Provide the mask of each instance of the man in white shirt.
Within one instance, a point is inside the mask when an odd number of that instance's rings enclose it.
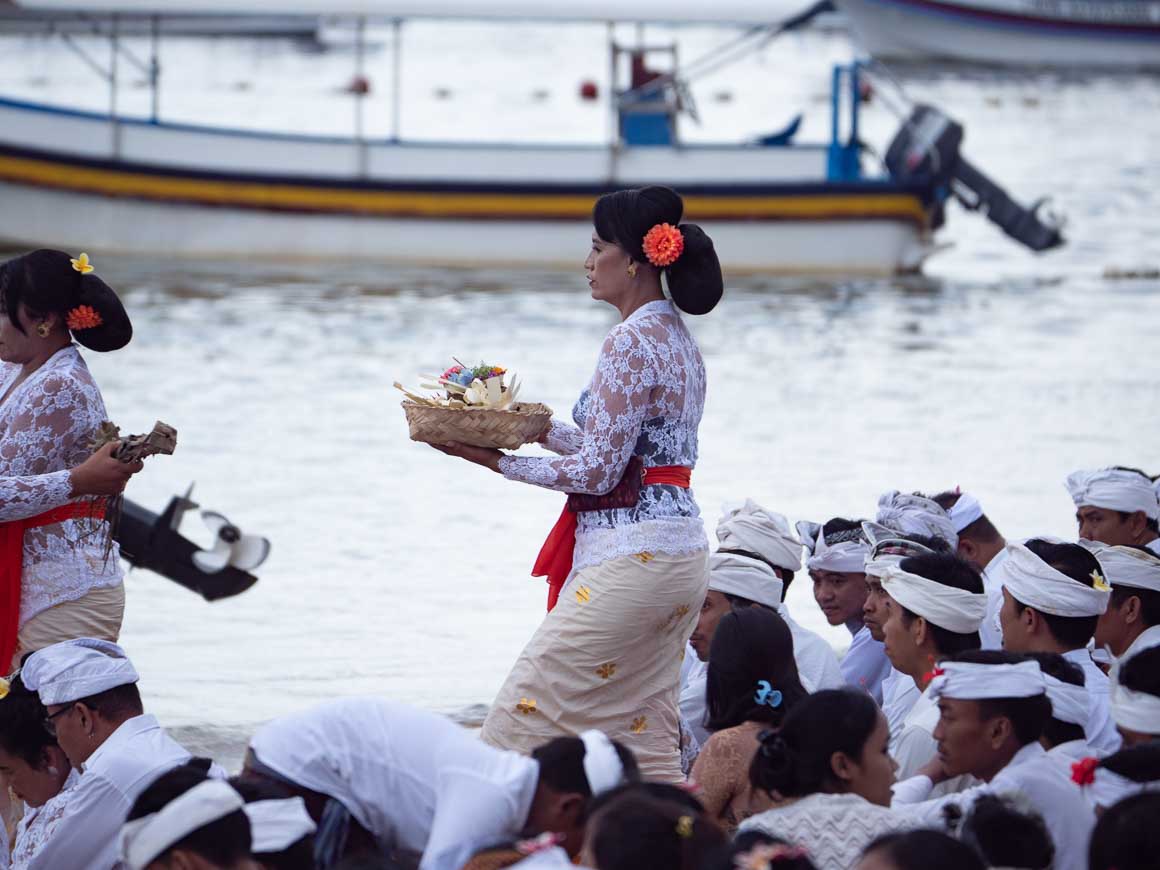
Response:
[[[1104,614],[1100,616],[1095,633],[1095,645],[1098,650],[1108,646],[1116,657],[1126,657],[1145,648],[1160,645],[1160,557],[1146,548],[1135,545],[1125,546],[1110,546],[1094,545],[1093,552],[1112,588],[1109,604]]]
[[[865,561],[870,549],[862,529],[862,522],[834,517],[823,525],[799,521],[797,528],[803,542],[810,554],[807,563],[815,600],[830,625],[844,625],[851,634],[851,644],[840,662],[843,677],[847,685],[869,693],[878,705],[882,703],[882,681],[890,674],[891,667],[880,642],[873,639],[863,621],[863,610],[867,594],[865,571]]]
[[[1000,614],[1005,650],[1018,653],[1050,652],[1059,654],[1083,668],[1089,699],[1089,717],[1084,729],[1088,742],[1098,753],[1114,752],[1121,744],[1108,710],[1109,679],[1093,660],[1087,646],[1092,639],[1100,616],[1107,608],[1111,590],[1095,557],[1085,548],[1076,544],[1032,539],[1024,544],[1008,544],[1007,557],[1000,570],[1004,599]]]
[[[1085,683],[1085,674],[1080,666],[1054,653],[1034,653],[1029,656],[1037,661],[1044,676],[1046,692],[1052,706],[1052,717],[1045,726],[1040,741],[1049,756],[1069,779],[1073,776],[1072,766],[1095,753],[1087,741],[1084,729],[1087,721],[1089,706]]]
[[[938,743],[938,756],[917,775],[895,784],[892,808],[935,827],[943,822],[943,809],[952,802],[962,807],[982,793],[1021,792],[1043,817],[1055,843],[1056,870],[1087,870],[1087,843],[1096,817],[1078,788],[1048,756],[1039,739],[1052,713],[1039,663],[994,650],[966,653],[942,665],[943,672],[932,680],[930,691],[937,697],[940,717],[933,735]],[[986,784],[928,801],[933,786],[950,777],[971,774]]]
[[[1142,470],[1122,466],[1074,472],[1064,482],[1075,504],[1079,537],[1113,546],[1140,544],[1160,555],[1160,505],[1155,484]]]
[[[981,573],[988,600],[988,609],[980,630],[982,649],[1002,649],[1002,634],[998,616],[1003,602],[1002,587],[997,571],[1006,559],[1006,541],[985,513],[975,495],[954,490],[938,494],[932,498],[947,510],[958,536],[957,554],[970,563]]]
[[[153,716],[144,714],[137,686],[138,675],[122,648],[107,641],[83,638],[52,645],[29,656],[20,672],[27,688],[37,692],[47,712],[46,725],[53,730],[63,751],[81,775],[57,828],[33,861],[30,870],[81,870],[108,870],[117,864],[119,853],[119,832],[136,797],[159,775],[192,759],[190,753],[168,736]]]
[[[555,739],[536,749],[531,757],[491,747],[443,716],[375,698],[356,698],[330,702],[276,720],[258,729],[252,738],[243,776],[276,781],[304,799],[318,827],[315,837],[315,861],[326,868],[347,854],[421,854],[421,870],[458,870],[473,854],[487,847],[548,831],[565,834],[564,847],[573,856],[581,849],[588,800],[639,776],[632,754],[597,731]]]
[[[910,557],[886,568],[881,577],[883,591],[888,597],[888,618],[884,628],[886,653],[895,668],[907,676],[919,690],[925,689],[940,660],[979,648],[978,628],[986,611],[986,599],[978,572],[964,561],[950,554],[929,554]],[[938,720],[938,710],[934,698],[924,692],[905,718],[897,738],[891,740],[891,754],[899,765],[898,778],[907,779],[934,757],[937,748],[932,733]]]

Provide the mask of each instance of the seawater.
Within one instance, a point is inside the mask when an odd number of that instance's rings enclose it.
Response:
[[[180,431],[177,455],[150,459],[127,494],[158,511],[193,480],[200,503],[274,542],[258,586],[237,598],[211,604],[148,572],[130,573],[123,641],[140,670],[147,706],[195,747],[236,763],[249,731],[261,721],[332,697],[372,693],[477,721],[543,613],[546,589],[528,570],[561,505],[559,494],[517,484],[409,441],[393,379],[411,384],[457,357],[501,363],[521,374],[526,399],[544,401],[566,418],[616,313],[589,298],[581,267],[589,240],[578,237],[574,272],[550,272],[263,263],[198,263],[94,256],[100,274],[121,292],[136,324],[133,344],[114,355],[87,354],[112,416],[126,431],[145,431],[159,417]],[[711,528],[724,501],[750,497],[797,520],[871,515],[880,491],[961,487],[976,493],[1005,535],[1074,535],[1073,509],[1061,479],[1074,468],[1123,463],[1160,471],[1160,393],[1155,375],[1160,279],[1105,277],[1128,270],[1148,276],[1160,265],[1158,80],[1146,76],[977,71],[927,66],[894,71],[910,99],[936,104],[966,125],[966,156],[1025,202],[1046,194],[1067,218],[1067,247],[1040,257],[1022,250],[981,219],[953,205],[940,239],[950,244],[919,276],[891,280],[728,277],[726,298],[709,317],[687,319],[707,360],[709,384],[694,491]],[[606,131],[606,110],[575,97],[582,77],[608,86],[602,27],[411,23],[403,50],[403,134],[419,137],[598,142]],[[341,134],[349,130],[352,100],[338,92],[354,63],[348,53],[309,54],[289,42],[167,41],[163,118]],[[823,139],[828,129],[828,64],[854,55],[843,34],[794,35],[694,85],[703,125],[682,124],[691,141],[738,140],[777,128],[804,110],[803,139]],[[0,41],[0,90],[10,96],[99,109],[106,104],[99,81],[61,44],[11,36]],[[370,55],[369,130],[389,134],[389,46]],[[886,83],[864,111],[862,137],[881,153],[896,125]],[[825,625],[802,574],[787,597],[795,618],[844,647],[846,630]],[[722,30],[649,28],[649,41],[674,39],[687,60],[730,36]],[[145,112],[148,92],[129,74],[119,100],[126,111]],[[182,530],[204,544],[209,538],[193,513]]]

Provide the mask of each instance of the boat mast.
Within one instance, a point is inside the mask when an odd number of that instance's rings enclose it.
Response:
[[[368,171],[368,151],[365,137],[364,116],[364,104],[368,89],[365,85],[365,40],[366,20],[365,16],[359,16],[356,21],[355,74],[353,93],[355,99],[354,106],[354,119],[358,174],[360,178],[365,178]]]
[[[393,47],[392,82],[392,121],[391,126],[392,142],[400,142],[401,94],[401,58],[402,44],[401,39],[403,19],[396,16],[393,20]]]

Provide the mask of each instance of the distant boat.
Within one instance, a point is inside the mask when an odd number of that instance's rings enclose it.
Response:
[[[116,29],[121,36],[146,35],[156,32],[166,36],[222,36],[315,38],[318,28],[318,16],[265,14],[256,15],[204,14],[168,14],[164,16],[125,16],[117,20]],[[114,27],[106,9],[85,8],[85,4],[71,4],[80,8],[63,9],[38,7],[34,4],[0,0],[0,33],[16,33],[34,35],[93,35],[108,36]]]
[[[833,0],[846,15],[855,40],[875,58],[913,61],[943,59],[990,65],[1069,68],[1160,69],[1160,3],[1155,0],[925,0]]]

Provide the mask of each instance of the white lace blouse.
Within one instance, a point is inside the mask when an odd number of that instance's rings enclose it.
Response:
[[[74,787],[80,778],[75,768],[70,773],[60,792],[39,808],[28,808],[18,825],[11,860],[10,870],[25,870],[52,835],[57,825],[65,813]]]
[[[0,522],[28,518],[69,503],[71,490],[69,471],[92,454],[91,443],[106,414],[102,396],[76,346],[68,346],[55,354],[0,403]],[[118,585],[123,576],[116,544],[106,557],[103,536],[91,534],[91,523],[86,520],[68,520],[61,523],[29,529],[24,536],[20,625],[52,606],[80,598],[93,589]],[[20,372],[19,364],[0,362],[0,397],[5,394]]]
[[[560,457],[507,456],[499,461],[500,470],[507,478],[569,493],[606,494],[619,482],[631,456],[640,456],[645,466],[695,466],[698,448],[698,429],[704,408],[706,377],[700,350],[671,302],[662,299],[645,304],[610,331],[603,344],[594,375],[572,411],[576,427],[553,421],[545,446]],[[668,485],[652,485],[642,489],[638,504],[634,508],[579,513],[573,566],[576,571],[615,558],[644,552],[684,555],[709,548],[692,490]]]

